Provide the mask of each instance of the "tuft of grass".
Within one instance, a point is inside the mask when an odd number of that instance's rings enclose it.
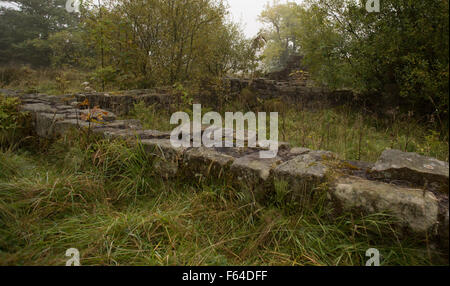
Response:
[[[133,111],[131,112],[130,117],[138,119],[143,124],[144,128],[149,129],[163,131],[167,131],[171,130],[175,127],[170,124],[170,119],[171,113],[166,109],[158,108],[156,104],[148,106],[142,101],[134,105]]]

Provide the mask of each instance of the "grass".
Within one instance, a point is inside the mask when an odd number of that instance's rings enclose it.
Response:
[[[390,118],[380,118],[375,115],[365,114],[344,106],[335,108],[320,109],[316,111],[289,109],[281,119],[281,126],[280,137],[295,146],[300,146],[318,150],[328,150],[339,154],[343,159],[352,160],[361,160],[375,163],[385,149],[397,149],[406,152],[414,152],[423,155],[437,158],[444,161],[448,161],[449,155],[448,139],[441,139],[439,134],[411,117],[405,117],[396,119]]]
[[[347,214],[335,217],[332,210],[319,205],[303,214],[287,213],[272,204],[259,205],[241,194],[246,190],[235,189],[227,181],[195,182],[187,179],[165,180],[153,172],[152,164],[159,158],[145,152],[137,145],[129,145],[124,142],[88,139],[74,132],[53,143],[40,145],[37,152],[3,149],[0,153],[0,265],[65,265],[65,251],[70,248],[79,248],[82,265],[353,265],[365,265],[365,251],[370,248],[378,248],[383,256],[382,265],[448,265],[448,258],[420,239],[411,236],[400,239],[389,217],[380,214],[357,218]]]
[[[415,236],[400,237],[391,218],[383,213],[357,218],[350,213],[337,216],[332,208],[319,204],[301,212],[292,211],[283,199],[283,182],[277,182],[276,192],[263,204],[252,201],[244,189],[240,189],[226,180],[213,179],[206,181],[184,178],[166,180],[154,171],[160,158],[145,151],[138,145],[130,145],[125,142],[95,139],[79,133],[70,133],[55,142],[27,140],[10,148],[5,147],[5,140],[0,140],[0,249],[0,265],[65,265],[67,248],[80,249],[82,265],[362,265],[366,262],[365,252],[370,248],[377,248],[383,257],[381,265],[448,265],[448,253],[442,253],[432,244]],[[375,161],[386,147],[415,152],[448,161],[448,139],[442,140],[439,135],[410,118],[381,118],[344,107],[309,110],[298,106],[288,108],[284,105],[280,110],[280,139],[297,146],[334,151],[344,159]],[[142,121],[147,129],[171,130],[169,111],[137,104],[133,115]],[[229,110],[242,110],[238,105]]]
[[[57,95],[74,93],[84,91],[83,82],[90,81],[89,78],[88,73],[68,68],[64,69],[47,68],[33,69],[27,66],[2,66],[0,69],[0,88],[12,89],[17,90],[21,90],[27,93],[42,93],[52,95]]]
[[[397,149],[407,152],[415,152],[419,154],[436,158],[445,161],[449,160],[449,152],[448,135],[443,139],[440,134],[411,116],[400,116],[389,118],[381,118],[366,112],[359,112],[345,106],[330,108],[306,109],[301,106],[291,107],[285,106],[274,108],[267,107],[267,111],[279,111],[279,140],[288,142],[295,147],[304,147],[316,150],[323,150],[332,151],[340,155],[341,159],[352,160],[360,160],[374,163],[385,149]],[[169,124],[171,115],[167,110],[151,106],[146,107],[142,102],[135,106],[134,111],[131,116],[142,121],[145,128],[150,129],[169,131],[177,127]],[[226,111],[238,112],[246,110],[238,105],[230,105]],[[252,110],[256,112],[260,110]]]
[[[437,158],[444,161],[449,161],[449,153],[448,134],[440,134],[434,130],[438,129],[436,123],[420,121],[410,114],[402,115],[395,110],[384,117],[372,113],[368,110],[358,110],[345,106],[333,108],[323,108],[309,109],[299,104],[284,105],[280,100],[259,100],[257,105],[250,108],[251,103],[255,104],[257,100],[254,94],[247,95],[251,99],[247,99],[244,91],[236,100],[228,103],[224,111],[278,111],[280,115],[280,140],[288,142],[293,146],[305,147],[317,150],[321,149],[332,151],[340,155],[341,159],[375,162],[386,148],[391,148]],[[50,94],[58,94],[82,92],[81,82],[90,81],[88,73],[67,69],[60,70],[50,69],[34,70],[26,66],[20,67],[0,67],[0,87],[19,89],[29,92],[38,92]],[[143,103],[138,103],[131,117],[141,120],[146,128],[168,131],[175,127],[170,125],[170,114],[177,109],[189,111],[193,108],[188,103],[181,107],[160,108],[155,105],[146,107]],[[184,102],[191,102],[193,92],[180,88],[185,94]],[[203,107],[204,113],[213,110]]]

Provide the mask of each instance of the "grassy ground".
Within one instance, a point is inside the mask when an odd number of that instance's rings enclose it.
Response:
[[[17,90],[21,90],[27,93],[41,93],[53,95],[69,94],[71,93],[83,91],[82,83],[86,81],[90,81],[89,77],[89,73],[71,69],[57,69],[51,68],[33,69],[27,66],[6,66],[0,67],[0,88],[5,88]]]
[[[391,226],[389,217],[380,215],[356,218],[349,214],[338,217],[332,216],[332,210],[320,205],[301,214],[289,214],[270,204],[261,205],[248,200],[243,194],[244,190],[234,189],[225,182],[198,183],[179,179],[166,181],[153,172],[152,164],[157,158],[137,147],[131,147],[121,142],[94,141],[74,132],[54,143],[41,142],[38,147],[19,150],[13,151],[3,148],[0,154],[0,265],[65,265],[65,250],[77,247],[81,253],[81,264],[87,265],[365,265],[365,251],[370,248],[378,248],[383,256],[382,265],[415,265],[448,264],[448,259],[435,251],[432,245],[413,237],[400,238]]]
[[[357,110],[346,107],[307,109],[299,104],[289,106],[278,102],[268,102],[258,102],[256,109],[250,108],[252,112],[262,111],[259,107],[264,106],[265,111],[278,111],[280,115],[280,140],[286,141],[295,146],[305,147],[317,150],[324,149],[338,153],[343,159],[375,162],[383,151],[387,148],[392,148],[410,152],[414,152],[446,161],[449,161],[449,153],[448,134],[440,134],[434,131],[438,129],[436,123],[419,121],[413,116],[399,114],[394,111],[388,116],[381,117],[366,111]],[[48,69],[35,70],[25,66],[19,67],[0,67],[0,87],[23,90],[27,92],[37,92],[57,95],[83,91],[82,82],[91,80],[91,74],[69,69],[62,70]],[[154,106],[146,107],[142,104],[138,104],[132,116],[141,120],[146,128],[170,131],[176,126],[170,126],[170,119],[171,113],[166,109]],[[225,109],[232,112],[248,110],[248,101],[243,94],[239,98],[228,104]],[[185,93],[187,102],[191,102],[194,92],[182,87],[178,90]],[[192,108],[188,103],[184,107],[172,108],[172,110],[191,110]],[[114,90],[114,86],[108,85],[107,90]],[[100,90],[100,86],[93,84],[93,88]],[[219,89],[218,94],[224,91]]]
[[[415,237],[399,237],[389,217],[381,214],[360,218],[347,214],[336,217],[331,209],[319,204],[314,208],[298,213],[287,213],[282,206],[269,203],[262,205],[248,200],[244,190],[234,188],[226,181],[197,182],[183,179],[165,180],[155,173],[151,163],[158,159],[136,147],[131,147],[122,142],[95,141],[75,132],[53,143],[20,136],[20,141],[30,146],[19,149],[14,145],[16,134],[7,140],[0,140],[0,203],[0,265],[65,265],[65,251],[70,248],[79,248],[83,265],[365,265],[365,251],[370,248],[378,248],[383,256],[382,265],[448,265],[448,254],[439,253],[434,245]],[[295,108],[282,108],[280,126],[280,140],[288,141],[294,145],[337,152],[342,158],[375,161],[386,147],[416,152],[448,161],[448,141],[411,118],[398,118],[382,119],[346,108],[307,110],[297,105]],[[171,130],[168,111],[138,105],[132,116],[141,119],[148,129]],[[72,88],[50,82],[52,86],[39,88],[56,93]],[[74,77],[73,82],[82,80]]]
[[[444,161],[448,161],[449,155],[448,139],[441,138],[440,134],[425,126],[412,117],[398,115],[391,118],[380,118],[375,115],[355,111],[348,107],[326,108],[311,110],[305,109],[300,106],[293,108],[283,106],[283,108],[270,110],[280,110],[279,129],[279,140],[289,142],[293,146],[310,148],[314,150],[325,150],[332,151],[340,155],[342,159],[375,162],[386,148],[397,149],[408,152],[415,152],[423,155],[437,158]],[[166,110],[152,106],[146,107],[142,104],[137,104],[132,117],[137,118],[143,122],[146,128],[169,131],[177,127],[169,124],[171,114]],[[237,112],[245,109],[231,105],[227,111]]]

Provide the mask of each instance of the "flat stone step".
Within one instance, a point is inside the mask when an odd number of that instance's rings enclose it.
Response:
[[[408,188],[376,181],[372,181],[356,177],[343,177],[338,179],[330,190],[330,199],[343,210],[352,211],[360,211],[366,214],[385,213],[392,214],[400,221],[401,225],[416,233],[427,233],[436,235],[440,224],[439,217],[439,202],[435,195],[431,192],[420,189]]]
[[[419,187],[423,187],[448,194],[449,180],[449,162],[440,161],[434,158],[422,156],[415,153],[407,153],[397,150],[385,150],[377,162],[372,170],[372,176],[377,179],[396,180],[401,180],[413,183]]]

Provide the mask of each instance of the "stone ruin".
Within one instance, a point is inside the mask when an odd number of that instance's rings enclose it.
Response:
[[[257,102],[264,100],[280,99],[286,102],[309,107],[329,105],[338,105],[342,103],[351,101],[354,96],[352,92],[344,90],[340,91],[330,91],[324,88],[316,87],[307,80],[295,81],[282,81],[263,78],[252,79],[230,78],[226,78],[222,81],[227,91],[231,98],[238,98],[241,93],[245,90],[249,91],[256,97],[251,100]],[[160,88],[141,90],[130,90],[117,93],[95,92],[86,92],[73,95],[68,95],[65,97],[71,97],[75,96],[76,101],[81,102],[88,98],[91,108],[98,105],[104,109],[112,111],[119,116],[127,115],[133,108],[135,103],[144,102],[147,106],[155,104],[164,107],[168,107],[172,104],[180,104],[180,97],[175,90],[169,87]],[[195,96],[195,101],[202,102],[208,102],[208,95],[199,94]],[[9,92],[4,89],[4,93]]]
[[[139,141],[147,152],[156,153],[163,161],[154,169],[167,178],[186,176],[197,176],[223,178],[229,175],[235,183],[259,201],[267,200],[267,194],[274,191],[276,182],[287,182],[286,200],[297,202],[296,207],[299,211],[311,205],[319,194],[324,194],[327,203],[331,203],[337,211],[351,211],[357,214],[387,213],[393,215],[404,234],[413,233],[435,240],[441,248],[448,250],[449,226],[449,206],[448,197],[449,175],[449,163],[411,153],[406,153],[396,150],[385,150],[379,159],[375,164],[340,160],[336,154],[326,151],[320,151],[303,148],[292,148],[286,143],[282,143],[277,157],[273,159],[259,159],[259,148],[173,148],[170,142],[170,133],[154,130],[144,130],[138,120],[117,120],[115,113],[125,116],[132,108],[132,104],[139,99],[149,104],[153,103],[164,104],[170,97],[163,93],[146,93],[142,91],[130,91],[115,95],[101,94],[78,94],[74,96],[51,96],[39,94],[26,94],[10,91],[0,90],[4,95],[19,97],[22,101],[22,110],[30,112],[35,132],[41,137],[50,138],[61,135],[73,128],[88,127],[95,133],[112,140],[122,139],[134,142]],[[83,102],[87,97],[92,104],[107,110],[100,119],[102,123],[90,123],[83,120],[87,111],[79,108],[79,103]]]

